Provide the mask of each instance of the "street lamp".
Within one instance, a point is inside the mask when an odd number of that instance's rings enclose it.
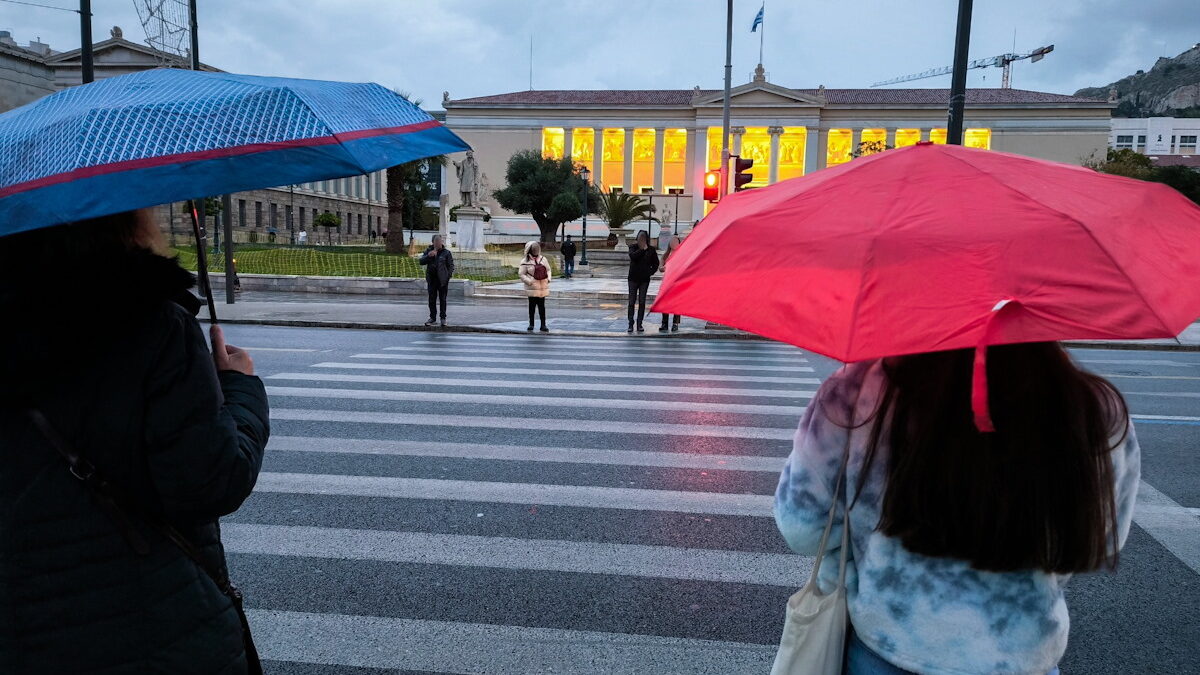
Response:
[[[289,234],[289,245],[294,246],[295,242],[294,219],[295,215],[294,198],[294,191],[295,185],[289,185],[289,191],[290,201],[288,215],[287,215]]]
[[[588,192],[590,172],[586,166],[581,167],[581,176],[583,180],[583,204],[582,227],[582,253],[579,265],[588,265],[587,250],[587,233],[586,228],[588,208]]]

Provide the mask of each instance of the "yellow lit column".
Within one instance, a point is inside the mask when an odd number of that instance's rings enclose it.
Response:
[[[653,180],[655,193],[661,193],[664,191],[663,186],[663,166],[665,158],[665,128],[655,128],[655,135],[654,176]]]
[[[595,166],[590,167],[592,172],[591,181],[593,185],[602,186],[604,178],[603,166],[604,162],[604,128],[597,126],[594,131],[593,152],[593,165]]]
[[[862,142],[861,130],[856,128],[851,130],[852,135],[850,149],[851,147],[851,156],[853,158],[854,152],[858,151]]]
[[[632,193],[633,178],[634,132],[634,128],[625,128],[624,131],[623,192],[628,193]]]
[[[783,132],[783,127],[779,126],[772,126],[767,129],[770,136],[770,154],[768,180],[768,184],[773,184],[778,182],[779,176],[780,145],[780,139]]]
[[[571,157],[572,161],[576,161],[573,156],[573,132],[575,130],[571,127],[565,127],[564,134],[564,157]]]
[[[734,155],[740,155],[742,147],[742,138],[745,132],[745,127],[741,126],[736,126],[729,128],[732,136],[731,147],[730,153]]]
[[[702,126],[699,130],[690,127],[687,131],[687,151],[686,164],[688,171],[685,187],[691,194],[691,208],[689,216],[692,221],[697,220],[704,212],[703,187],[704,177],[707,170],[704,148],[706,130]]]

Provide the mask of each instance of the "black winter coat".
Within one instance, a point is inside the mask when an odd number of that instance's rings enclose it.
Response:
[[[573,259],[577,252],[576,244],[572,241],[565,241],[560,248],[560,252],[563,257],[567,259]]]
[[[432,283],[436,282],[442,286],[447,285],[452,277],[455,269],[453,257],[449,250],[443,247],[437,254],[433,254],[433,246],[431,245],[425,251],[418,261],[420,265],[426,266],[426,283]]]
[[[634,245],[629,250],[630,262],[627,279],[641,282],[648,281],[659,268],[659,257],[655,248],[650,246],[643,250]]]
[[[173,523],[221,570],[226,569],[217,518],[237,510],[256,482],[269,432],[267,399],[260,379],[234,372],[216,373],[195,312],[200,305],[187,290],[193,279],[173,261],[141,252],[122,260],[106,260],[104,276],[93,278],[91,269],[50,274],[34,283],[0,284],[0,314],[6,321],[0,336],[0,635],[0,673],[241,673],[246,670],[240,624],[231,603],[195,564],[158,533],[134,519],[151,553],[137,554],[20,410],[36,405],[64,437],[124,491]]]

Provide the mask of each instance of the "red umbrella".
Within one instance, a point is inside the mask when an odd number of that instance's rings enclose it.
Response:
[[[1085,168],[992,151],[923,143],[916,146],[883,152],[807,176],[727,197],[693,232],[675,255],[652,311],[704,318],[789,343],[844,361],[1008,343],[1061,340],[1174,337],[1200,315],[1200,208],[1167,186],[1103,174]],[[977,349],[973,401],[978,428],[991,431],[986,395],[985,349]]]

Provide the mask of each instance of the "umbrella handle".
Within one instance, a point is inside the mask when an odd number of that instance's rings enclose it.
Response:
[[[211,324],[217,326],[218,322],[207,265],[206,245],[207,239],[206,231],[199,220],[195,200],[188,200],[188,209],[190,214],[197,247],[197,273],[200,287],[206,297]],[[230,283],[228,277],[225,283]]]

